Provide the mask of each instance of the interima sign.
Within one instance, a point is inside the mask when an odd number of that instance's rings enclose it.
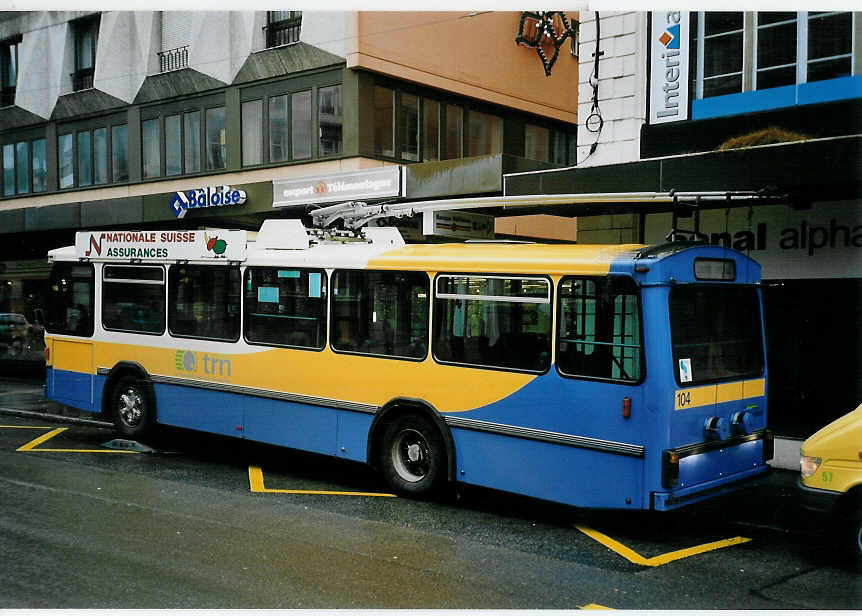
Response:
[[[77,256],[82,259],[113,261],[146,261],[187,260],[192,261],[221,259],[231,261],[245,260],[247,244],[247,231],[216,229],[202,231],[91,231],[77,232],[75,244]]]
[[[689,13],[678,12],[652,12],[652,22],[650,42],[650,59],[651,63],[650,78],[650,124],[671,122],[688,119],[689,37]]]

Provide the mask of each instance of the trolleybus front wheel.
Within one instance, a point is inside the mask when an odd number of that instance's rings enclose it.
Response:
[[[394,491],[409,496],[420,496],[430,494],[437,489],[445,478],[446,452],[442,437],[433,422],[424,416],[413,414],[405,414],[397,417],[385,426],[380,453],[380,468],[385,478]]]
[[[124,376],[119,379],[114,387],[111,399],[111,410],[115,428],[121,435],[131,438],[139,438],[145,435],[151,430],[155,417],[155,409],[149,394],[149,389],[142,383],[141,379],[133,376]]]

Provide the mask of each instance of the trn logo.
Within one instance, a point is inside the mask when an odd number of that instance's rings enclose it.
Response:
[[[198,353],[191,351],[181,350],[176,352],[175,359],[175,366],[178,371],[218,377],[231,377],[231,360],[221,357],[206,353]]]

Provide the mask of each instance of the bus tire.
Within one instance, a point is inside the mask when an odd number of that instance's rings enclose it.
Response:
[[[397,415],[384,426],[380,450],[379,467],[391,489],[396,493],[408,496],[426,496],[435,492],[445,480],[447,460],[446,448],[439,431],[432,421],[423,415],[409,413]]]
[[[155,422],[155,406],[153,397],[148,383],[138,376],[130,375],[124,375],[118,379],[113,388],[110,400],[110,411],[116,431],[123,436],[129,438],[141,438],[150,433]]]

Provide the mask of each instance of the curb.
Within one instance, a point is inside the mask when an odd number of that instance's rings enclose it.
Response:
[[[105,428],[113,428],[113,424],[108,422],[53,414],[0,407],[0,413],[16,416],[31,418],[36,418],[49,419],[62,422]]]

